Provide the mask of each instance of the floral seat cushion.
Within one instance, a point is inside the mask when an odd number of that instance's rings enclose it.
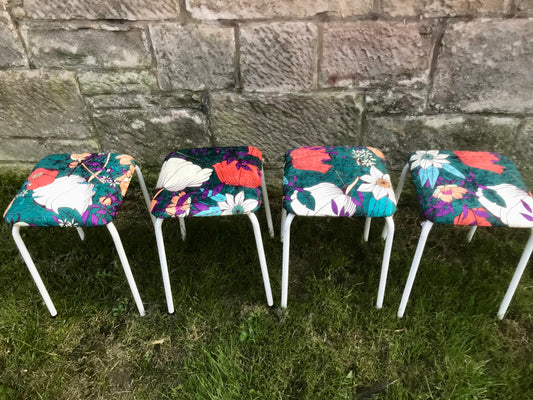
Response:
[[[121,204],[135,170],[135,161],[130,155],[110,153],[89,153],[75,154],[65,153],[49,155],[45,157],[37,163],[32,172],[5,212],[3,217],[6,223],[13,225],[48,226],[96,226],[105,225],[113,220]]]
[[[283,205],[285,210],[296,215],[313,216],[338,216],[350,217],[354,216],[385,217],[394,214],[396,210],[396,201],[390,179],[382,152],[372,147],[359,147],[333,146],[329,147],[301,147],[286,152],[283,182]]]
[[[424,216],[432,222],[444,224],[490,226],[533,227],[533,199],[515,165],[506,157],[498,153],[465,151],[443,151],[431,150],[412,153],[409,161],[412,177]]]
[[[254,147],[240,146],[238,147],[222,147],[187,149],[177,151],[169,154],[163,163],[151,205],[151,212],[156,218],[214,216],[252,213],[257,211],[261,204],[262,170],[262,153]]]

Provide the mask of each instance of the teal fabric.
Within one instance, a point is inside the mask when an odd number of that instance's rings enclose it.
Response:
[[[499,153],[463,151],[443,151],[431,150],[411,153],[409,163],[412,177],[424,216],[433,223],[478,226],[533,227],[533,199],[516,167],[511,160]]]
[[[108,153],[90,153],[76,154],[64,153],[50,155],[45,157],[37,163],[32,172],[4,214],[4,222],[13,225],[48,226],[96,226],[105,225],[113,220],[121,204],[135,170],[135,160],[130,156],[124,154]]]
[[[359,216],[381,217],[390,216],[396,212],[396,201],[383,154],[377,149],[370,147],[327,146],[312,146],[293,149],[286,153],[285,158],[283,185],[283,207],[290,213],[309,216],[342,216],[346,217]]]
[[[151,213],[158,218],[181,217],[194,217],[244,214],[255,212],[260,208],[261,202],[262,170],[262,156],[260,151],[253,147],[237,146],[239,147],[221,147],[186,149],[171,153],[166,157],[162,167],[151,206]]]

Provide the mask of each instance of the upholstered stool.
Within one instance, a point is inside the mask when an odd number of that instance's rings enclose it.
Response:
[[[134,173],[137,170],[145,199],[149,206],[149,196],[140,170],[131,156],[123,154],[105,153],[93,153],[69,154],[65,153],[46,156],[37,163],[33,171],[4,213],[4,221],[13,226],[12,233],[16,244],[52,316],[58,315],[54,305],[43,283],[19,232],[21,226],[46,226],[75,227],[83,241],[84,237],[83,227],[106,226],[110,232],[118,252],[129,284],[140,314],[144,315],[145,311],[117,230],[112,222],[120,207]]]
[[[433,224],[462,225],[471,226],[467,237],[470,242],[477,226],[495,226],[517,228],[531,228],[532,232],[497,315],[499,319],[503,318],[533,249],[533,199],[515,165],[506,157],[498,153],[465,151],[445,151],[431,150],[412,153],[409,160],[402,173],[397,191],[397,198],[399,198],[406,175],[410,171],[423,214],[426,219],[422,224],[422,230],[398,312],[398,318],[403,316],[429,232]]]
[[[174,309],[162,230],[162,221],[167,218],[179,218],[183,240],[186,234],[184,221],[185,217],[225,216],[246,214],[252,223],[261,267],[268,305],[272,305],[273,301],[259,223],[254,213],[259,209],[263,198],[266,212],[270,235],[274,235],[262,165],[262,156],[260,151],[253,147],[221,147],[189,149],[180,150],[169,154],[163,163],[151,205],[152,215],[156,218],[155,231],[168,309],[168,313],[173,313]]]
[[[290,235],[290,226],[295,216],[359,217],[367,217],[364,232],[364,238],[367,242],[371,217],[384,217],[386,222],[386,240],[377,300],[377,309],[382,307],[394,232],[394,223],[392,217],[396,210],[395,196],[382,152],[372,147],[358,147],[332,146],[330,147],[301,147],[286,152],[283,182],[282,238],[283,244],[281,307],[287,307]]]

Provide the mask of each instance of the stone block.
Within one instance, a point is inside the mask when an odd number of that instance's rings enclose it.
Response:
[[[24,10],[28,18],[36,19],[57,20],[67,20],[78,19],[99,20],[103,19],[112,20],[160,20],[177,18],[179,15],[179,8],[176,0],[126,0],[114,1],[74,0],[65,1],[61,0],[24,0]]]
[[[157,61],[159,83],[162,90],[184,89],[189,90],[218,89],[232,87],[235,83],[235,37],[233,28],[205,25],[192,25],[182,26],[175,24],[165,24],[161,25],[150,25],[150,31],[153,46]]]
[[[75,29],[67,26],[61,27],[26,25],[22,29],[26,38],[31,59],[37,67],[46,67],[70,69],[89,69],[93,71],[120,68],[146,68],[151,66],[151,57],[144,30],[136,28],[129,28],[125,30],[104,26],[100,29],[94,28]]]
[[[248,91],[288,91],[309,90],[313,88],[316,61],[317,29],[316,25],[312,23],[298,22],[294,23],[277,23],[245,25],[241,27],[241,38],[240,55],[241,71],[243,88]]]
[[[379,148],[385,153],[390,168],[394,170],[401,170],[408,159],[408,155],[413,151],[437,149],[448,150],[471,150],[500,152],[514,159],[517,163],[522,164],[533,157],[533,151],[529,154],[523,153],[519,143],[525,143],[526,133],[520,133],[521,119],[511,117],[464,115],[453,114],[451,115],[416,116],[368,116],[364,140],[365,144]]]
[[[94,139],[84,140],[52,139],[28,138],[3,138],[0,148],[0,161],[4,162],[22,162],[35,163],[45,156],[54,153],[72,153],[95,152],[100,151],[98,142]]]
[[[201,20],[220,20],[280,18],[302,18],[311,17],[315,15],[327,13],[337,17],[344,17],[359,16],[367,14],[371,12],[373,7],[373,0],[314,0],[305,2],[299,1],[273,0],[258,1],[254,0],[186,0],[186,8],[192,14],[193,18]]]
[[[209,113],[210,128],[215,144],[223,146],[234,145],[250,145],[258,147],[263,153],[268,168],[282,168],[284,155],[288,149],[304,145],[356,145],[360,143],[361,117],[363,109],[363,95],[357,92],[269,95],[262,94],[254,95],[241,95],[233,93],[218,92],[211,94]]]
[[[372,88],[366,90],[366,109],[368,113],[389,113],[393,114],[402,113],[421,113],[426,109],[428,87],[424,84],[416,84],[411,87],[396,86],[391,88]]]
[[[156,91],[158,89],[156,76],[151,72],[147,71],[134,72],[133,71],[126,71],[122,72],[113,72],[107,73],[91,72],[83,73],[78,76],[81,91],[87,95],[111,94],[122,93],[132,93]]]
[[[510,113],[533,112],[533,76],[532,72],[533,58],[533,19],[511,19],[509,20],[481,20],[457,23],[449,27],[443,38],[441,53],[438,58],[432,94],[430,100],[431,106],[439,110],[474,112],[495,112]]]
[[[433,27],[428,23],[410,22],[406,23],[378,21],[359,21],[355,22],[335,22],[326,24],[324,28],[323,45],[323,57],[321,70],[318,77],[323,87],[345,87],[349,86],[362,87],[385,86],[410,86],[414,84],[426,84],[429,73],[432,44],[431,34]]]
[[[83,139],[91,136],[91,125],[74,74],[70,72],[43,72],[34,70],[15,72],[0,71],[0,137],[26,137]]]
[[[99,108],[103,109],[107,108],[116,109],[139,109],[160,108],[164,109],[175,108],[184,108],[201,111],[202,109],[202,94],[199,92],[190,92],[188,93],[167,93],[163,94],[141,93],[132,93],[105,95],[97,95],[86,98],[86,101],[94,108]]]
[[[515,5],[516,13],[521,16],[533,16],[533,0],[515,0]]]
[[[198,111],[183,109],[179,110],[175,109],[151,109],[149,110],[116,110],[96,111],[93,116],[103,150],[125,152],[132,155],[144,165],[159,168],[166,155],[172,151],[182,148],[206,146],[210,145],[210,138],[207,132],[205,115]]]
[[[0,11],[0,68],[18,67],[25,66],[28,64],[22,44],[18,37],[16,30],[11,21],[8,13],[4,11]]]
[[[509,10],[510,0],[487,0],[483,1],[475,0],[442,0],[438,1],[432,0],[410,0],[404,1],[386,0],[382,0],[382,11],[389,16],[393,17],[412,16],[437,17],[454,16],[489,15],[503,15]]]

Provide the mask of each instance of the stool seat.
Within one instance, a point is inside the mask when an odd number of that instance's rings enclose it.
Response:
[[[76,154],[64,153],[46,156],[39,161],[4,214],[4,221],[10,225],[31,226],[66,226],[85,227],[106,225],[113,220],[121,204],[135,170],[135,161],[130,155],[111,153],[88,153]]]
[[[453,151],[432,150],[428,151],[418,151],[410,155],[409,162],[412,178],[424,216],[433,223],[476,226],[499,226],[533,228],[533,198],[519,172],[513,162],[503,155],[496,153],[472,151]]]

